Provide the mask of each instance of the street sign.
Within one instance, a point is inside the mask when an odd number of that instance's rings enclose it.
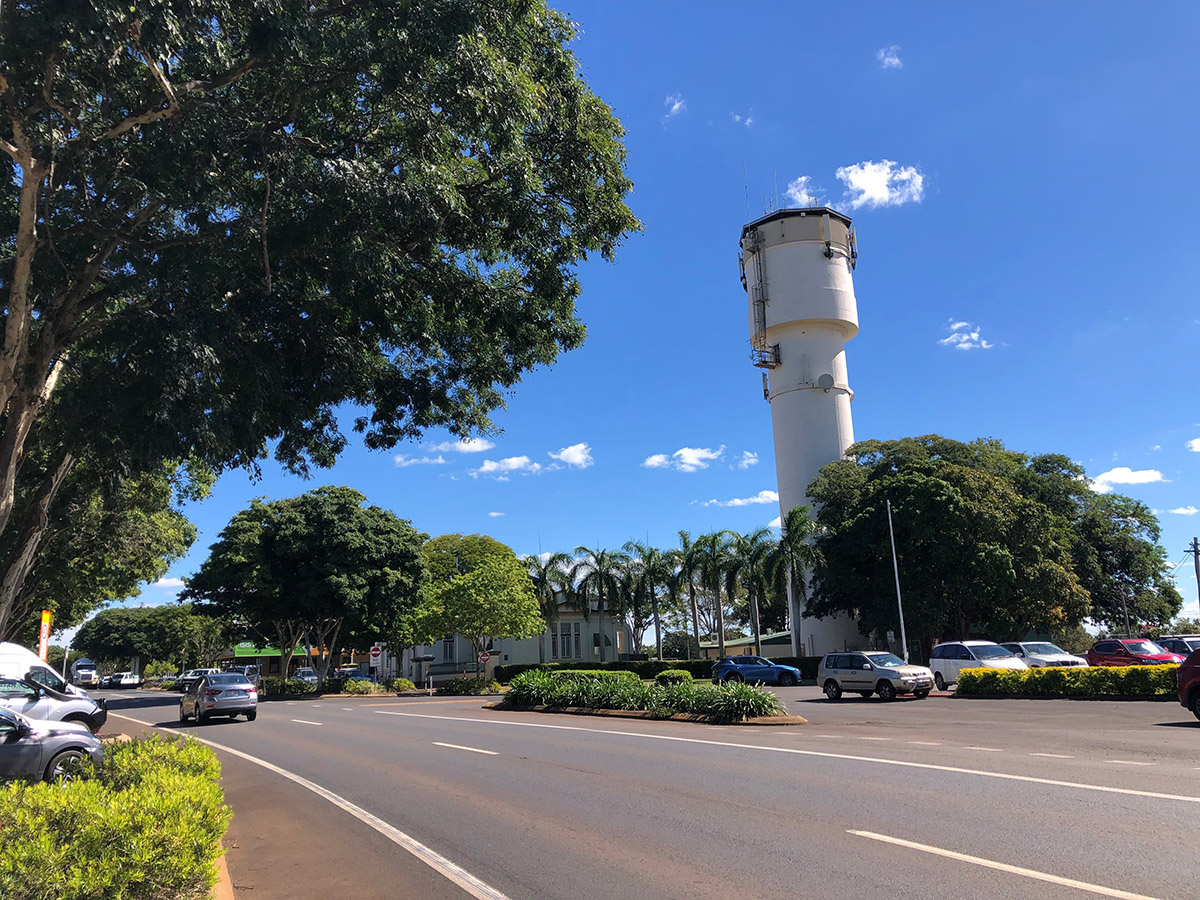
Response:
[[[893,644],[895,641],[895,633],[891,630],[887,630],[886,637],[889,644]]]
[[[381,647],[375,646],[370,649],[369,656],[371,668],[378,667],[380,663],[382,655]]]
[[[483,651],[485,652],[480,653],[478,658],[481,664],[485,664],[490,660],[490,655],[487,651]]]
[[[41,616],[41,623],[39,637],[39,658],[43,661],[47,661],[50,631],[50,626],[52,614],[50,610],[43,610]]]

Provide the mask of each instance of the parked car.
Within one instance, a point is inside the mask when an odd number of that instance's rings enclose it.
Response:
[[[1004,642],[1001,646],[1010,651],[1013,655],[1022,660],[1031,668],[1046,667],[1087,667],[1088,663],[1084,657],[1069,654],[1053,643],[1045,642]]]
[[[1190,654],[1177,671],[1178,698],[1182,706],[1191,710],[1196,717],[1200,720],[1200,648]]]
[[[1184,657],[1168,651],[1153,641],[1146,639],[1115,639],[1098,641],[1087,652],[1088,665],[1103,666],[1153,665],[1162,664],[1169,665],[1183,663]]]
[[[907,664],[899,657],[884,651],[825,653],[818,666],[817,681],[829,699],[838,700],[846,690],[867,697],[877,694],[884,701],[894,700],[899,694],[911,694],[918,699],[926,698],[932,689],[934,676],[929,668]]]
[[[52,722],[31,720],[13,710],[0,708],[0,779],[24,778],[51,781],[61,778],[70,779],[72,762],[87,756],[99,765],[103,758],[102,743],[85,726],[72,722]]]
[[[743,655],[722,658],[714,666],[712,676],[713,683],[741,682],[771,684],[782,686],[792,686],[798,684],[801,672],[795,667],[777,664],[762,657]]]
[[[185,671],[176,682],[175,687],[182,693],[186,693],[202,678],[207,675],[214,674],[219,674],[219,670],[212,668],[199,668]]]
[[[1186,657],[1196,650],[1200,650],[1200,635],[1172,635],[1157,638],[1155,642],[1168,651]]]
[[[312,684],[317,684],[318,678],[314,669],[310,667],[304,667],[298,669],[292,677],[297,680]]]
[[[260,674],[257,665],[242,665],[240,666],[233,666],[227,667],[224,671],[227,673],[242,675],[249,681],[257,687],[260,681]]]
[[[107,719],[107,710],[105,706],[89,698],[65,694],[28,679],[24,680],[0,678],[0,707],[15,711],[30,719],[81,723],[95,734]]]
[[[937,689],[944,692],[950,684],[956,683],[961,670],[971,668],[1028,669],[1026,663],[1015,656],[1012,652],[993,642],[978,640],[941,643],[932,650],[929,668],[933,671]]]
[[[369,673],[356,666],[345,666],[337,669],[330,677],[344,680],[369,681],[370,677]]]
[[[137,688],[141,686],[142,680],[135,672],[119,672],[111,676],[111,686],[115,688]]]
[[[205,724],[213,715],[234,717],[244,714],[249,722],[256,719],[257,689],[243,675],[232,673],[204,674],[181,698],[179,710],[179,721],[184,722],[194,717],[198,724]]]

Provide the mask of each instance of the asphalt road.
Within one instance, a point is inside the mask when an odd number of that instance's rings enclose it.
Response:
[[[341,698],[260,704],[258,721],[177,726],[176,696],[143,691],[111,693],[111,725],[138,726],[118,715],[189,733],[292,772],[379,819],[376,828],[278,774],[222,749],[235,825],[252,819],[251,804],[290,821],[303,821],[322,862],[308,861],[339,885],[338,896],[460,898],[469,895],[382,834],[390,827],[421,843],[510,898],[832,898],[851,896],[929,900],[1110,897],[1194,900],[1200,890],[1200,723],[1177,704],[972,700],[936,696],[923,701],[823,700],[814,688],[781,689],[789,710],[811,720],[801,727],[718,727],[679,723],[483,710],[478,699]],[[264,877],[252,886],[255,900],[294,896],[297,883],[316,889],[300,871],[292,884]],[[276,849],[263,845],[254,856],[260,870],[271,870]],[[236,887],[245,865],[234,851],[228,861]],[[340,851],[326,839],[333,832],[349,841]]]

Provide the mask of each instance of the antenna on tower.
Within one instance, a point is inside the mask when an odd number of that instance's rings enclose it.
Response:
[[[743,165],[744,175],[744,187],[746,207],[746,217],[748,221],[750,217],[750,213],[748,193],[748,182],[747,169],[745,161]]]
[[[778,196],[777,170],[773,169],[773,204],[772,209],[778,208],[779,201]]]

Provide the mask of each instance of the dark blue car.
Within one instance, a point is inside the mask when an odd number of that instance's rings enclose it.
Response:
[[[723,658],[714,666],[712,679],[714,683],[740,682],[769,684],[783,686],[795,686],[799,681],[801,672],[795,667],[776,664],[762,657],[744,655]]]

